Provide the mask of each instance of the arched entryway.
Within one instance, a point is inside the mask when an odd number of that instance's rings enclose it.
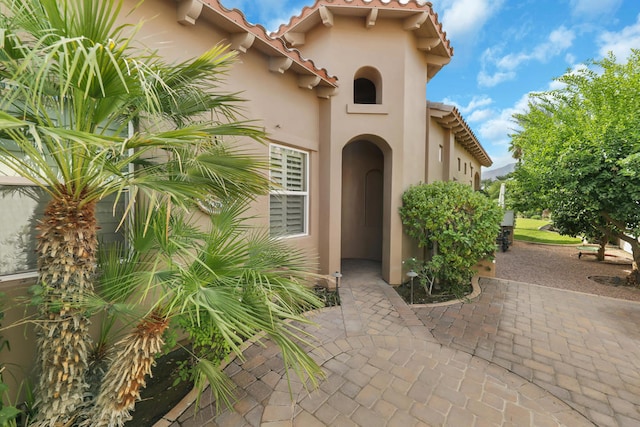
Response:
[[[368,140],[358,139],[346,145],[343,150],[342,160],[342,197],[341,258],[378,260],[383,261],[383,232],[385,220],[385,156],[382,150],[375,144]]]

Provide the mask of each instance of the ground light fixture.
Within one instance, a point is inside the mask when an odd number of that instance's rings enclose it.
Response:
[[[339,290],[339,287],[340,279],[342,276],[342,274],[338,271],[337,271],[331,275],[334,277],[335,277],[336,283],[336,292],[340,291]]]
[[[410,295],[410,304],[413,304],[414,290],[414,278],[418,276],[418,272],[417,274],[414,270],[410,270],[407,274],[407,275],[410,279],[411,292]]]

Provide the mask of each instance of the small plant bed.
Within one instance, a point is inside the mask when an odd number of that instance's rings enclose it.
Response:
[[[424,287],[415,282],[414,281],[413,292],[413,304],[430,304],[439,303],[463,299],[473,292],[473,288],[470,284],[464,287],[461,287],[460,292],[452,293],[450,289],[432,289],[432,293],[430,294],[426,291]],[[396,292],[400,295],[407,304],[411,304],[411,282],[406,282],[395,288]]]
[[[193,382],[188,380],[182,381],[177,381],[180,377],[180,364],[189,360],[192,354],[182,346],[171,352],[158,358],[156,366],[153,370],[154,376],[148,379],[147,386],[141,393],[141,400],[136,405],[136,409],[132,414],[133,418],[124,425],[127,426],[151,426],[162,418],[167,412],[181,401],[183,397],[189,393],[193,387]]]
[[[323,302],[325,307],[329,307],[340,306],[340,298],[338,290],[330,290],[323,286],[314,286],[313,290],[317,297]]]

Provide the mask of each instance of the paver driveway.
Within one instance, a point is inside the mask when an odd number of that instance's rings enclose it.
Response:
[[[584,415],[598,426],[640,426],[640,303],[632,302],[498,279],[481,279],[482,293],[474,303],[415,309],[419,317],[443,345],[478,356],[510,371],[550,392]]]
[[[342,307],[322,310],[311,317],[316,326],[304,326],[319,339],[311,354],[322,365],[327,377],[316,391],[308,393],[296,379],[288,386],[276,346],[267,340],[247,347],[244,363],[233,362],[225,370],[238,386],[235,411],[214,411],[210,396],[205,395],[196,414],[193,405],[181,414],[174,412],[157,425],[184,426],[369,426],[441,426],[593,426],[640,426],[640,356],[640,304],[514,282],[482,279],[483,292],[474,302],[443,307],[410,308],[378,277],[379,266],[368,262],[345,263],[341,289]]]

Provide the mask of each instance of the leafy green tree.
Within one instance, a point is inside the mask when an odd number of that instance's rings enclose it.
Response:
[[[149,226],[156,212],[165,212],[167,222],[176,210],[191,208],[193,201],[212,195],[222,199],[231,195],[250,198],[269,191],[263,163],[230,148],[220,137],[247,137],[262,141],[261,129],[236,120],[240,98],[219,91],[219,79],[232,63],[235,55],[218,46],[194,59],[175,64],[168,63],[155,52],[133,44],[138,26],[115,24],[123,6],[120,0],[0,0],[0,138],[0,164],[47,192],[51,199],[40,222],[37,246],[38,276],[35,301],[39,308],[37,349],[39,374],[36,389],[36,426],[73,425],[86,401],[88,354],[93,342],[88,331],[91,314],[108,302],[96,297],[94,289],[97,273],[96,202],[110,195],[129,199],[127,213],[142,199],[149,204],[149,214],[142,221]],[[131,344],[113,363],[135,367],[135,378],[113,403],[121,413],[115,425],[125,418],[149,369],[175,307],[151,303],[152,310],[145,314],[122,345]],[[190,303],[215,303],[216,289],[195,295],[201,299]],[[271,310],[244,312],[243,316],[271,316]],[[149,297],[166,301],[161,294],[150,292]],[[210,273],[216,267],[205,263],[202,268]],[[221,118],[219,122],[201,120],[213,116]],[[258,319],[254,323],[271,325],[267,320]],[[117,369],[104,378],[116,378]],[[136,359],[136,349],[145,357]],[[108,384],[99,393],[108,393]],[[285,339],[277,343],[288,346]]]
[[[419,246],[431,251],[426,258],[425,273],[433,280],[439,280],[442,286],[453,288],[468,285],[474,273],[473,267],[481,260],[492,256],[495,251],[495,243],[503,213],[497,204],[478,192],[474,192],[470,186],[455,182],[436,182],[409,187],[402,196],[403,205],[399,210],[406,233],[417,241]]]
[[[519,153],[521,160],[515,174],[523,194],[536,194],[552,211],[556,228],[571,235],[584,234],[596,239],[617,238],[628,243],[633,250],[634,266],[628,280],[636,284],[640,279],[637,267],[640,260],[640,208],[640,179],[638,158],[640,151],[640,121],[637,116],[640,106],[640,51],[633,50],[626,64],[618,63],[613,55],[590,63],[591,67],[574,70],[557,79],[563,85],[559,89],[531,95],[528,112],[515,115],[520,130],[512,136],[511,151]]]
[[[523,170],[519,170],[517,177],[514,173],[514,178],[509,181],[507,189],[508,191],[508,207],[512,209],[525,217],[530,217],[534,215],[540,215],[544,210],[548,208],[548,203],[540,189],[539,177],[527,173]]]

